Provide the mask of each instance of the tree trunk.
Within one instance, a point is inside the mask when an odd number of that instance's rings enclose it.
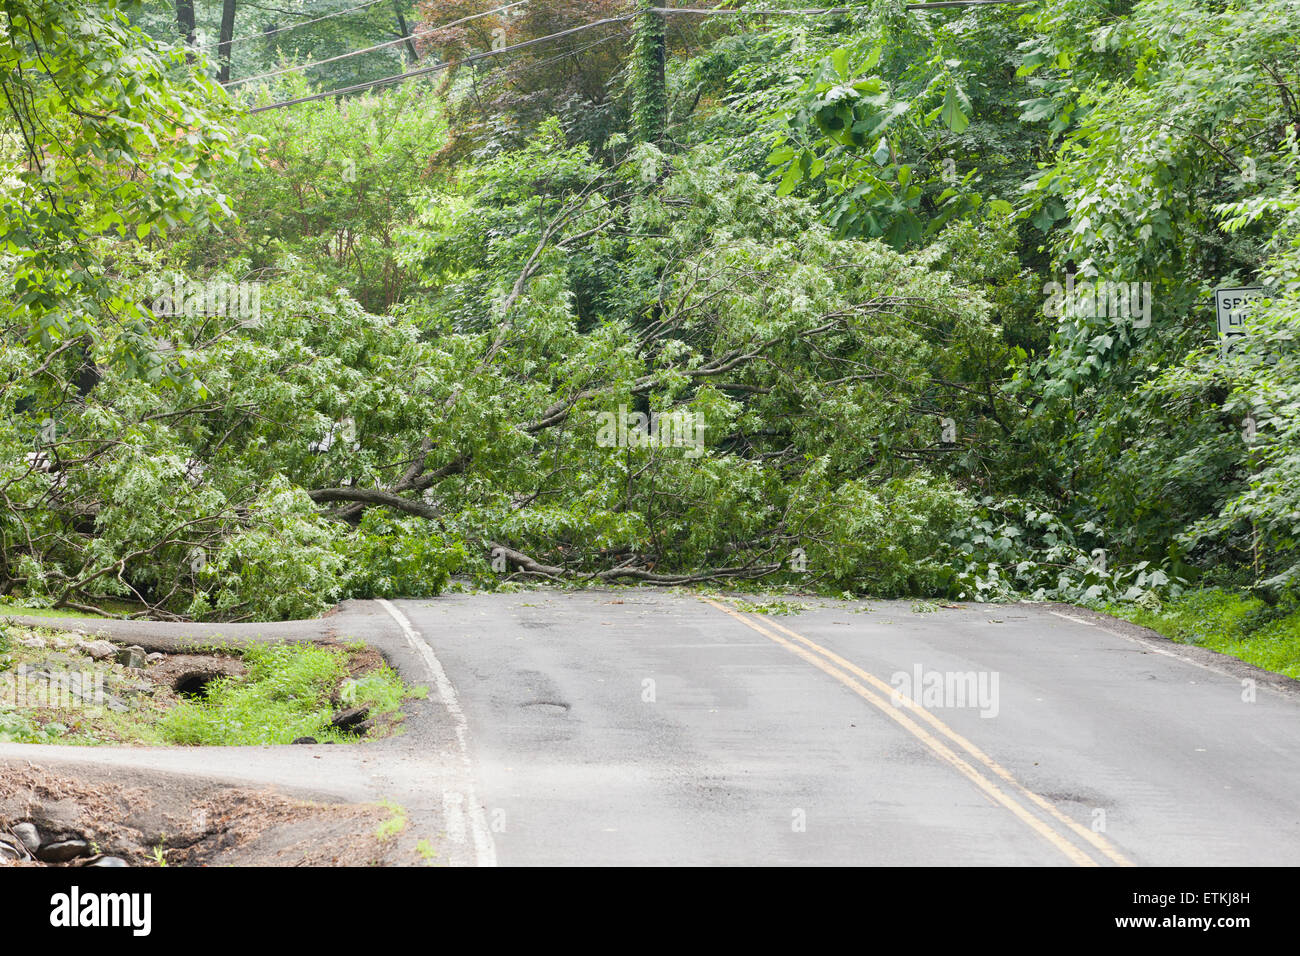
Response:
[[[231,66],[230,59],[236,9],[236,0],[223,0],[222,15],[219,38],[218,53],[219,65],[218,81],[223,84],[229,82]]]
[[[401,9],[401,0],[393,0],[393,4],[400,33],[406,40],[405,46],[409,54],[410,60],[410,65],[414,65],[418,60],[418,54],[407,24]]]
[[[175,7],[178,33],[187,46],[193,46],[195,41],[195,31],[196,21],[194,4],[193,0],[175,0]]]

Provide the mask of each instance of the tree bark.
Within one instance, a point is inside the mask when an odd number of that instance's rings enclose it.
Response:
[[[219,64],[218,81],[223,84],[230,81],[231,64],[230,60],[236,10],[236,0],[223,0],[222,15],[219,37],[218,54]]]
[[[187,46],[193,46],[195,41],[195,31],[196,21],[194,4],[193,0],[175,0],[175,7],[178,33]]]
[[[441,512],[419,500],[404,498],[397,494],[379,489],[354,488],[343,487],[339,488],[317,489],[308,492],[310,498],[317,503],[336,502],[356,502],[367,504],[383,505],[404,512],[432,520],[442,517]]]
[[[414,43],[408,26],[401,9],[401,0],[393,0],[394,10],[399,28],[400,35],[406,39],[406,48],[409,54],[410,60],[409,65],[414,65],[419,59],[417,50]]]

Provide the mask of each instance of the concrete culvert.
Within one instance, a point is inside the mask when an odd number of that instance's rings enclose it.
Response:
[[[219,672],[211,671],[190,671],[180,675],[173,683],[173,687],[177,694],[186,697],[198,698],[206,696],[209,686],[212,681],[225,675]]]

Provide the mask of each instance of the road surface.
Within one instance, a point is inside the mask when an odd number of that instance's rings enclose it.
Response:
[[[34,620],[168,651],[190,642],[361,639],[377,646],[409,682],[429,685],[428,699],[409,703],[404,736],[349,746],[205,748],[86,748],[0,744],[0,764],[46,764],[128,783],[153,776],[265,786],[331,801],[396,801],[412,816],[403,840],[430,839],[440,861],[457,865],[629,864],[750,864],[1142,866],[1295,865],[1300,857],[1300,684],[1086,611],[1048,605],[964,605],[920,612],[909,603],[808,600],[802,614],[764,614],[742,601],[640,588],[463,595],[404,601],[350,601],[322,620],[257,626]]]
[[[812,611],[780,616],[748,613],[731,602],[685,594],[627,590],[458,596],[394,603],[437,652],[466,716],[477,790],[499,864],[1212,865],[1300,863],[1300,698],[1292,681],[1265,675],[1228,658],[1170,643],[1088,612],[1029,605],[959,607],[918,614],[909,602],[813,602]]]

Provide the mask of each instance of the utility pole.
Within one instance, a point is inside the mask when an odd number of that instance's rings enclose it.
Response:
[[[667,101],[665,71],[666,49],[664,16],[652,7],[653,0],[638,0],[634,28],[633,60],[631,70],[633,135],[636,142],[657,142],[667,122]]]

